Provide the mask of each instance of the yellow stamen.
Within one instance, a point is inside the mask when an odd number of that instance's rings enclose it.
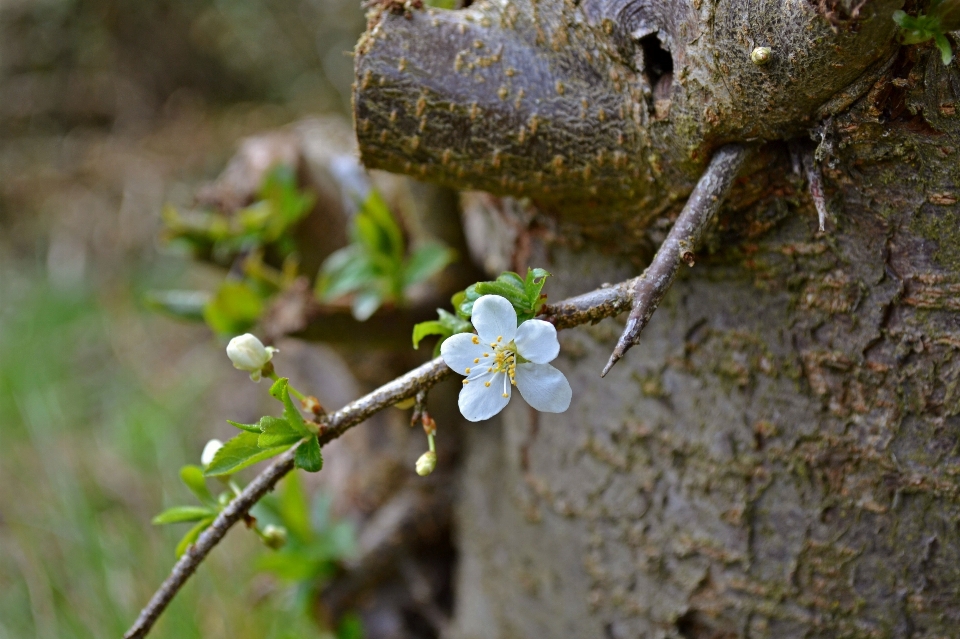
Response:
[[[471,370],[470,368],[466,368],[465,370],[465,374],[470,374]]]
[[[488,382],[485,382],[485,387],[489,387],[491,386],[491,382],[490,381],[486,381]]]
[[[467,384],[470,382],[467,380],[462,380],[462,384],[466,385]]]
[[[503,338],[501,337],[503,336],[498,336],[497,341],[497,343],[501,342]]]
[[[509,395],[508,393],[503,393],[502,397],[506,398],[510,396]]]
[[[475,358],[474,360],[474,364],[480,363],[479,362],[479,358]]]
[[[472,339],[472,342],[475,344],[479,344],[479,337],[475,335],[474,335]]]
[[[484,353],[483,356],[484,358],[489,357],[489,353]]]

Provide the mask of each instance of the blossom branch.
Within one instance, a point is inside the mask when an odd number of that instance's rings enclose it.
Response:
[[[716,214],[750,151],[749,147],[736,144],[727,144],[715,153],[667,237],[658,249],[651,263],[641,276],[633,280],[632,307],[626,326],[608,362],[602,372],[601,377],[605,376],[630,348],[638,343],[640,334],[647,324],[674,280],[682,261],[693,267],[695,251],[699,248],[704,229]]]
[[[145,637],[163,611],[209,553],[222,539],[230,528],[245,517],[251,507],[276,485],[279,480],[294,468],[295,449],[291,448],[280,455],[249,484],[241,492],[218,516],[212,524],[182,556],[177,562],[169,575],[140,614],[134,624],[124,635],[124,639],[133,639]],[[329,415],[318,436],[321,445],[338,438],[349,429],[388,407],[415,395],[419,391],[428,388],[453,373],[440,358],[436,358],[396,379]]]
[[[641,276],[542,307],[541,318],[552,322],[558,330],[596,322],[632,308],[627,327],[603,374],[632,346],[673,280],[681,259],[690,263],[705,227],[715,214],[749,151],[740,145],[727,145],[717,152],[663,245],[646,271]],[[160,615],[200,564],[234,524],[245,518],[250,508],[275,486],[280,479],[293,469],[295,451],[293,447],[279,456],[265,469],[221,512],[213,523],[184,554],[126,634],[124,639],[138,639],[146,636]],[[333,413],[329,414],[318,435],[320,446],[328,443],[380,411],[431,387],[454,372],[439,358],[435,358]]]

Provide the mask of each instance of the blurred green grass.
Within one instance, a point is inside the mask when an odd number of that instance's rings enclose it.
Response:
[[[121,636],[172,566],[174,545],[182,531],[178,526],[152,527],[149,519],[164,507],[192,500],[176,476],[181,464],[196,463],[205,435],[205,397],[230,367],[211,364],[221,349],[199,328],[178,326],[137,307],[134,281],[122,291],[104,292],[84,283],[66,287],[51,284],[38,272],[17,271],[8,266],[0,271],[0,542],[0,637],[75,638]],[[321,634],[285,603],[283,592],[253,572],[257,557],[266,551],[252,535],[238,529],[218,548],[161,619],[154,637],[307,637]]]

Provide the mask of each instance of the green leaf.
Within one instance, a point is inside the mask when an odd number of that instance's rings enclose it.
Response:
[[[188,465],[181,468],[180,473],[181,480],[196,497],[202,502],[210,504],[216,504],[216,500],[208,489],[202,468],[194,465]]]
[[[295,443],[305,436],[296,429],[293,428],[287,420],[279,418],[266,416],[261,419],[260,424],[262,431],[258,438],[258,446],[262,449],[266,449],[281,446],[289,446]]]
[[[357,321],[365,321],[371,317],[381,305],[383,301],[383,297],[378,291],[372,290],[358,292],[354,297],[351,307],[352,314]]]
[[[280,446],[264,449],[259,448],[258,443],[259,436],[255,433],[243,432],[227,441],[214,457],[211,463],[205,470],[205,476],[220,476],[234,473],[258,462],[269,458],[287,450],[290,446]]]
[[[167,509],[153,518],[152,523],[155,525],[197,521],[206,518],[215,516],[216,512],[209,508],[194,506],[180,506]]]
[[[210,302],[211,296],[208,291],[184,290],[153,290],[145,293],[143,300],[148,309],[165,313],[176,318],[194,321],[202,321],[204,317],[204,308]]]
[[[359,245],[352,244],[337,251],[330,255],[321,267],[316,286],[316,292],[319,298],[326,301],[333,301],[346,294],[376,285],[379,275],[374,264]]]
[[[316,436],[311,437],[298,446],[295,455],[295,462],[296,466],[308,472],[317,472],[322,469],[323,461],[321,451],[318,440]]]
[[[245,283],[237,281],[228,281],[223,283],[215,295],[204,308],[203,316],[207,324],[216,332],[222,334],[240,334],[251,328],[259,318],[263,309],[263,304],[258,294]]]
[[[348,612],[341,618],[336,631],[336,639],[364,639],[364,634],[363,624],[360,617],[355,612]],[[453,6],[444,6],[441,8],[456,8]],[[452,1],[450,4],[453,5]]]
[[[442,309],[437,309],[439,319],[419,323],[414,326],[412,339],[414,348],[418,349],[420,341],[426,337],[432,335],[438,335],[442,338],[438,341],[437,349],[444,340],[452,335],[472,331],[472,326],[469,321],[463,319]]]
[[[313,537],[313,531],[311,527],[309,504],[298,473],[291,473],[284,479],[279,495],[278,511],[283,523],[290,532],[292,537],[299,542],[305,544],[310,542]]]
[[[278,239],[295,223],[304,217],[312,209],[315,199],[314,194],[299,191],[296,171],[295,167],[285,164],[275,166],[266,176],[260,190],[260,197],[268,203],[270,212],[264,230],[264,239],[268,241],[274,241]]]
[[[282,402],[284,406],[283,419],[302,437],[311,434],[310,430],[307,426],[301,412],[297,409],[292,400],[289,393],[289,383],[288,378],[279,378],[271,387],[269,391],[274,398]],[[263,432],[263,420],[272,418],[263,418],[261,421],[261,427],[260,432]]]
[[[272,573],[281,579],[292,581],[306,581],[317,577],[325,562],[316,560],[308,551],[286,549],[281,552],[262,554],[256,561],[256,566],[258,570]]]
[[[210,517],[200,521],[183,536],[179,542],[175,550],[175,554],[177,558],[181,557],[187,550],[198,538],[202,532],[212,524],[214,517]]]
[[[459,303],[455,308],[460,315],[466,319],[471,318],[474,303],[482,295],[476,291],[477,284],[474,284],[467,287],[463,292],[462,297],[459,297],[459,294],[454,296],[454,300],[459,298]]]
[[[480,296],[487,295],[498,295],[507,299],[517,310],[526,310],[527,306],[527,301],[523,289],[519,289],[509,284],[499,281],[491,282],[480,282],[475,285],[475,290]]]
[[[522,313],[518,313],[518,320],[523,321],[535,317],[539,312],[545,301],[545,297],[542,292],[546,279],[551,274],[543,269],[538,268],[536,269],[529,269],[524,284],[525,295],[527,299],[527,307]]]
[[[465,320],[469,320],[470,314],[465,315],[461,309],[462,305],[466,302],[466,291],[461,291],[454,294],[451,298],[451,304],[457,316]]]
[[[941,33],[934,34],[934,41],[941,54],[942,62],[945,65],[949,65],[953,59],[953,53],[951,45],[949,41],[945,35]]]
[[[261,431],[259,423],[253,424],[245,424],[230,420],[226,420],[229,424],[241,430],[249,432],[258,433],[258,435]]]
[[[501,273],[496,279],[496,281],[510,286],[520,292],[523,292],[525,288],[525,283],[523,279],[520,275],[514,272],[507,271]]]
[[[432,242],[423,245],[416,249],[404,266],[402,279],[404,288],[426,280],[441,270],[455,259],[455,253],[441,244]]]
[[[278,401],[283,402],[283,392],[288,383],[288,378],[281,377],[274,381],[268,391],[271,396]],[[258,431],[259,433],[259,426]]]
[[[455,334],[472,331],[473,328],[471,323],[443,309],[437,309],[439,320],[452,334]]]
[[[412,338],[414,348],[418,350],[420,341],[424,338],[431,335],[439,335],[447,338],[451,333],[447,327],[441,322],[436,320],[432,320],[419,323],[414,326]]]
[[[404,244],[402,232],[385,202],[379,192],[373,189],[363,204],[360,212],[355,219],[358,223],[362,219],[371,221],[382,235],[379,253],[389,257],[398,264],[402,261],[404,250]]]

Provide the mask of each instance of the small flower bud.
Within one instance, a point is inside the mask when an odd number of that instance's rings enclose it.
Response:
[[[223,443],[217,439],[211,439],[206,444],[201,454],[201,464],[205,467],[209,466],[212,462],[217,452],[223,447]]]
[[[251,379],[256,382],[260,381],[262,369],[269,363],[277,349],[272,347],[265,347],[259,339],[250,333],[232,338],[227,347],[226,351],[235,368],[250,372]]]
[[[761,66],[768,64],[770,62],[772,55],[772,49],[769,47],[756,47],[751,53],[750,57],[752,62],[756,65]]]
[[[287,542],[287,531],[285,528],[271,524],[269,524],[264,528],[262,538],[264,543],[271,549],[277,550],[283,547]]]
[[[433,472],[436,466],[437,461],[437,457],[436,453],[432,451],[427,451],[416,461],[416,473],[421,476],[426,476]]]

